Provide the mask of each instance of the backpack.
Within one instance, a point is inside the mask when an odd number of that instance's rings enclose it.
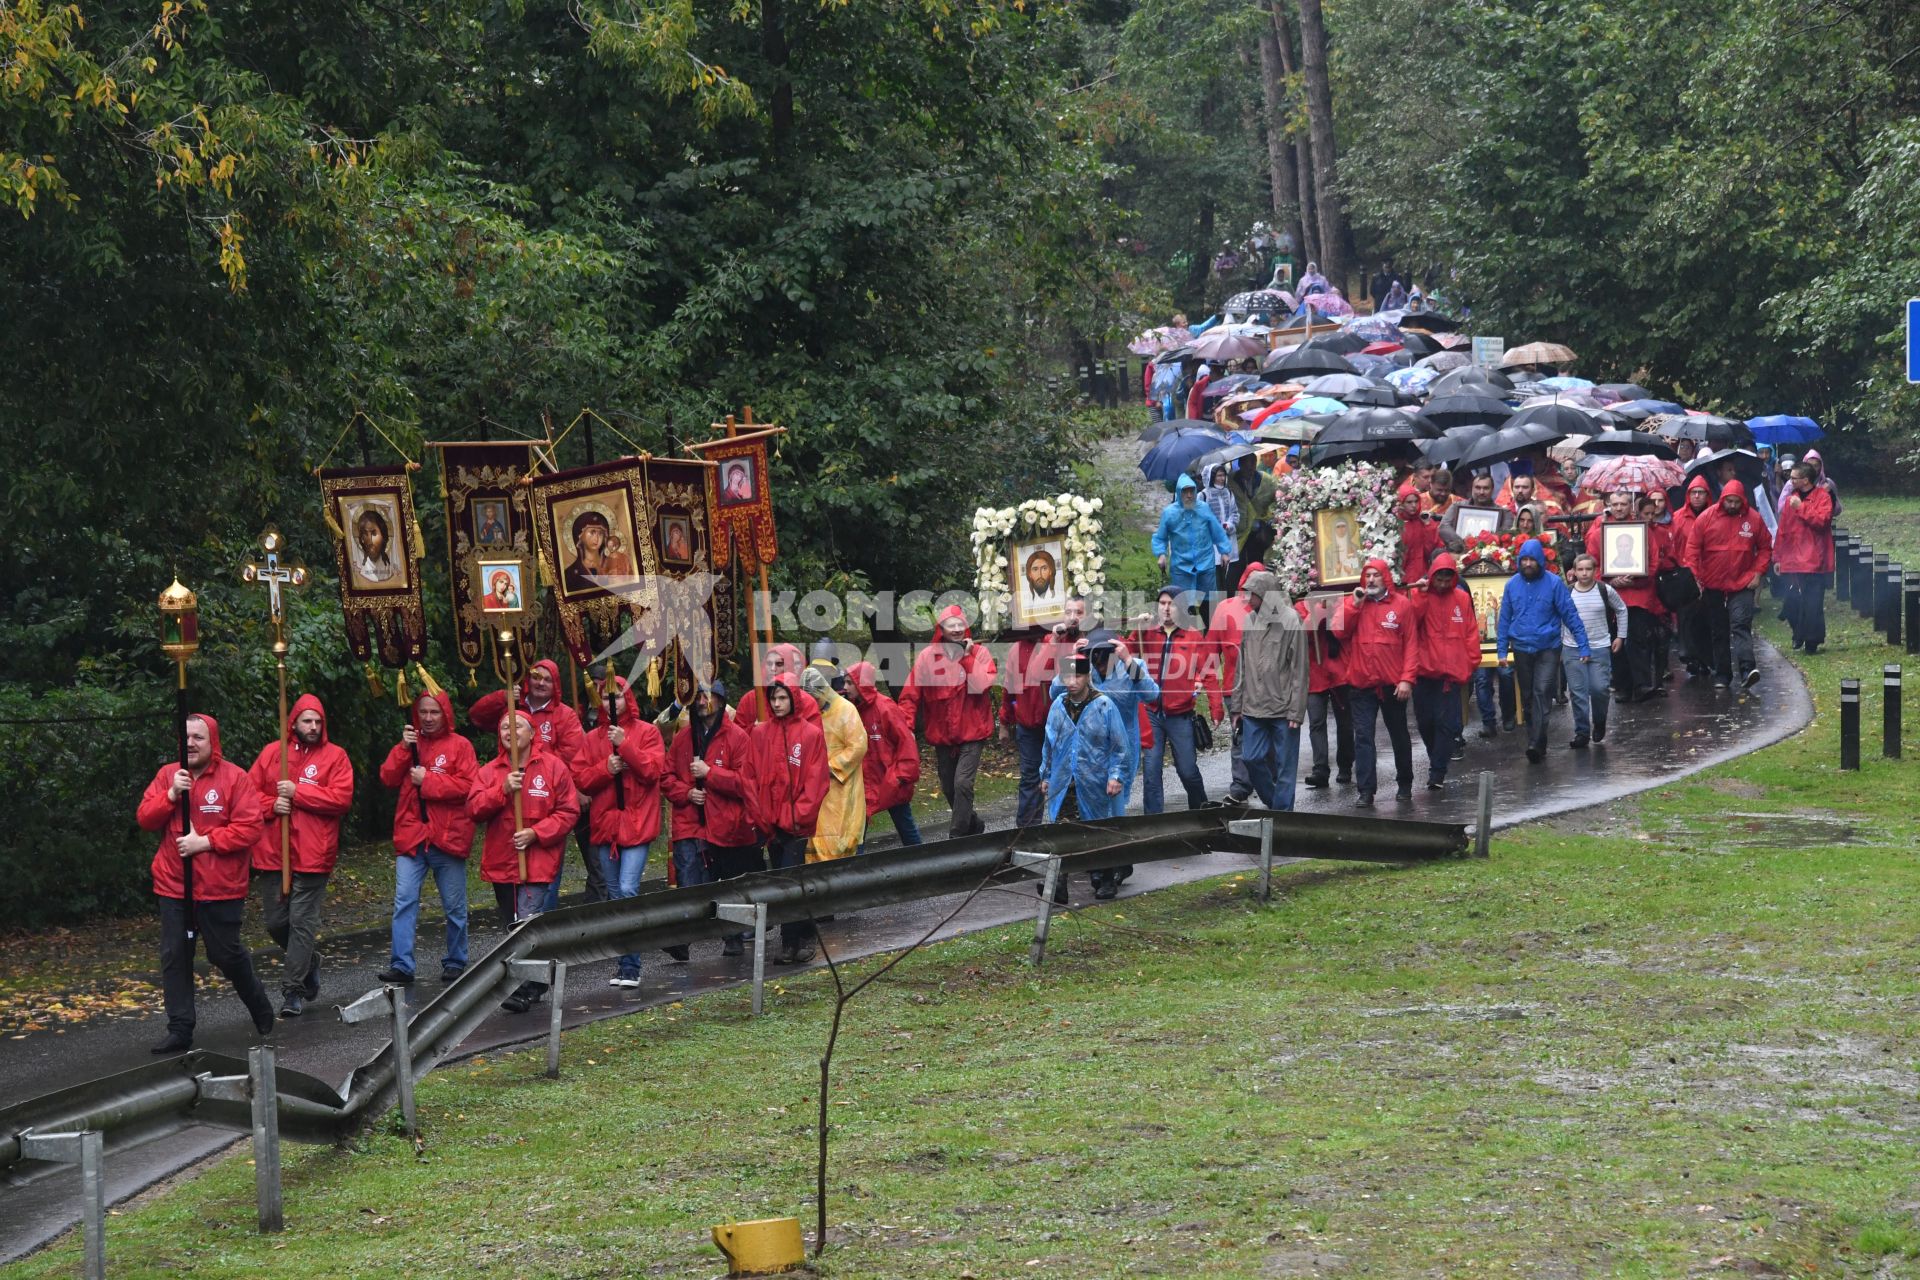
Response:
[[[1656,573],[1655,579],[1656,596],[1665,608],[1676,613],[1699,600],[1702,593],[1692,570],[1684,566],[1675,566]]]

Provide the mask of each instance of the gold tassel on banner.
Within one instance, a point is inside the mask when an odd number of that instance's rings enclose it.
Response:
[[[646,691],[650,700],[657,701],[661,695],[660,659],[656,657],[649,661],[646,679]]]
[[[369,691],[374,698],[385,698],[387,690],[375,663],[370,661],[365,664],[365,673]]]
[[[427,554],[426,543],[416,517],[411,525],[412,544],[415,562],[424,562]]]
[[[469,681],[468,688],[477,688],[477,668],[473,667],[468,667]]]
[[[445,695],[445,690],[434,678],[424,664],[416,662],[415,667],[416,676],[419,684],[426,693],[437,698]]]
[[[397,672],[395,687],[396,704],[403,708],[410,705],[411,699],[409,695],[406,669],[403,665]]]
[[[347,536],[335,517],[332,502],[323,502],[322,510],[325,523],[331,534],[338,541],[344,544],[347,540]],[[416,545],[418,545],[418,535],[416,531]]]

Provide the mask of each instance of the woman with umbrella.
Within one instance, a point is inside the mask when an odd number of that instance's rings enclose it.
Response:
[[[1175,500],[1166,506],[1151,540],[1151,549],[1168,582],[1181,592],[1197,592],[1203,599],[1211,596],[1215,587],[1217,566],[1232,559],[1235,549],[1219,520],[1207,505],[1198,501],[1199,489],[1192,475],[1182,472],[1176,482]]]

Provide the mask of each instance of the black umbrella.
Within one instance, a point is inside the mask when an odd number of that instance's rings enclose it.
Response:
[[[1495,427],[1480,425],[1471,425],[1451,428],[1439,439],[1419,442],[1426,462],[1456,468],[1463,457],[1494,431]]]
[[[1350,406],[1358,406],[1394,407],[1403,403],[1399,392],[1391,386],[1370,385],[1335,394],[1333,398],[1340,400]]]
[[[1457,332],[1460,326],[1457,320],[1440,312],[1407,312],[1398,323],[1402,331],[1423,330],[1430,333],[1449,332]]]
[[[1486,389],[1490,388],[1495,399],[1513,388],[1513,380],[1498,371],[1472,366],[1449,371],[1435,380],[1429,388],[1432,397],[1457,393],[1486,394]]]
[[[1235,443],[1212,451],[1202,456],[1189,466],[1188,470],[1194,473],[1204,484],[1212,468],[1221,465],[1230,466],[1242,457],[1255,456],[1257,452],[1251,445]]]
[[[1552,403],[1535,405],[1520,410],[1509,419],[1506,425],[1514,427],[1536,425],[1544,425],[1561,437],[1568,435],[1594,435],[1597,424],[1591,415],[1571,405]]]
[[[1629,430],[1613,430],[1592,436],[1583,447],[1587,455],[1624,455],[1649,456],[1672,460],[1678,455],[1666,441],[1653,434]]]
[[[1188,360],[1197,358],[1197,354],[1190,343],[1165,350],[1154,357],[1153,364],[1163,364],[1178,363]]]
[[[1626,383],[1605,383],[1597,385],[1596,390],[1603,390],[1615,394],[1623,401],[1647,400],[1652,398],[1648,391],[1636,384]]]
[[[1359,351],[1369,344],[1367,339],[1350,331],[1344,330],[1338,333],[1320,335],[1309,340],[1302,345],[1309,348],[1332,351],[1345,356]]]
[[[1432,355],[1443,349],[1438,342],[1426,334],[1410,331],[1405,331],[1400,341],[1402,349],[1411,353],[1416,358]]]
[[[1744,423],[1728,418],[1712,415],[1690,415],[1685,417],[1672,419],[1661,425],[1660,434],[1671,439],[1688,439],[1705,444],[1711,449],[1718,450],[1754,448],[1755,444],[1751,431]]]
[[[1380,460],[1417,460],[1420,456],[1418,441],[1435,437],[1438,433],[1431,425],[1393,409],[1369,407],[1352,409],[1336,418],[1316,436],[1311,453],[1312,465],[1323,466],[1335,461],[1360,458]]]
[[[1443,429],[1472,424],[1501,425],[1514,415],[1514,410],[1498,397],[1473,390],[1472,383],[1457,390],[1433,394],[1419,415]]]
[[[1762,487],[1765,470],[1764,464],[1754,451],[1742,448],[1718,450],[1702,454],[1686,467],[1686,475],[1689,483],[1695,475],[1704,474],[1712,485],[1716,502],[1722,488],[1717,474],[1722,461],[1733,461],[1736,477],[1746,487],[1749,506],[1753,505]]]
[[[1265,373],[1299,374],[1309,376],[1331,373],[1355,373],[1354,366],[1337,353],[1321,349],[1303,347],[1286,354],[1268,357],[1262,368]]]
[[[1562,440],[1567,433],[1540,422],[1522,423],[1517,416],[1503,426],[1485,436],[1460,459],[1459,467],[1464,468],[1482,467],[1511,459]]]

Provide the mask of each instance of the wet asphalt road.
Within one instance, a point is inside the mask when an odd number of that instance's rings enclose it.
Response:
[[[1601,803],[1660,785],[1795,733],[1812,718],[1811,700],[1796,670],[1767,648],[1761,685],[1741,695],[1675,682],[1667,699],[1614,709],[1607,743],[1586,752],[1570,752],[1571,723],[1567,708],[1557,709],[1551,721],[1549,760],[1535,767],[1524,759],[1524,731],[1483,742],[1470,719],[1467,752],[1442,792],[1425,791],[1425,760],[1415,731],[1414,800],[1403,805],[1393,800],[1391,751],[1381,730],[1378,806],[1370,816],[1471,823],[1479,770],[1495,773],[1495,828]],[[282,1022],[275,1033],[282,1064],[343,1086],[350,1070],[377,1052],[387,1039],[381,1022],[342,1025],[333,1009],[378,985],[374,977],[388,959],[382,932],[323,940],[323,996],[301,1020]],[[0,1042],[0,1105],[25,1100],[65,1081],[112,1073],[151,1061],[147,1047],[164,1032],[156,993],[153,1019],[104,1021]],[[573,967],[567,976],[566,1023],[575,1026],[737,985],[750,977],[750,959],[726,960],[711,943],[696,947],[689,965],[648,955],[639,989],[610,988],[613,961]],[[71,1168],[27,1182],[0,1182],[0,1262],[40,1247],[78,1220],[78,1173]],[[227,1131],[197,1128],[109,1154],[108,1198],[122,1200],[239,1139]],[[957,902],[947,898],[866,911],[822,930],[837,959],[897,949],[917,939]],[[245,1012],[229,992],[201,1000],[197,1047],[242,1056],[254,1037]],[[1141,866],[1121,896],[1246,869],[1245,856],[1218,854]],[[547,1022],[544,1004],[526,1015],[493,1014],[463,1046],[462,1057],[540,1038]],[[1027,893],[985,893],[941,933],[946,936],[1031,918],[1034,899]],[[1302,786],[1296,804],[1302,810],[1355,813],[1350,786],[1312,792]],[[433,973],[441,939],[439,916],[423,908],[420,935],[421,970]],[[472,955],[482,956],[503,933],[491,912],[474,903]],[[1222,795],[1230,773],[1223,732],[1219,749],[1201,759],[1209,796]],[[1011,825],[1010,800],[984,814],[992,826]],[[1090,902],[1088,883],[1079,877],[1072,886],[1075,907]],[[270,958],[261,966],[270,990],[277,988],[279,964]],[[1170,768],[1166,778],[1169,805],[1185,803]],[[414,988],[426,999],[439,988],[430,978]]]

